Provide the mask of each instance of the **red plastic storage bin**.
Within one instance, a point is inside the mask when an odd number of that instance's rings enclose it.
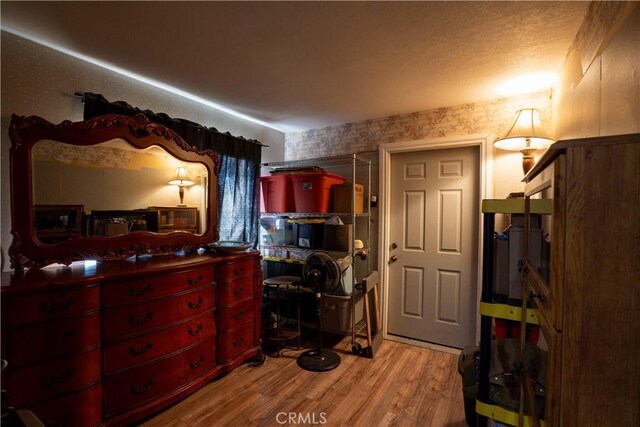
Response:
[[[260,177],[264,201],[265,207],[265,212],[271,212],[275,213],[280,212],[296,212],[294,196],[291,179],[289,174],[276,174],[278,175],[264,176]]]
[[[338,175],[326,172],[307,172],[303,173],[292,173],[291,177],[293,184],[296,212],[321,213],[326,213],[330,212],[330,208],[331,186],[345,183],[345,178]]]

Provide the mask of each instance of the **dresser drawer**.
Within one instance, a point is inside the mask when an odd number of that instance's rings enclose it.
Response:
[[[100,316],[98,312],[73,318],[11,328],[6,333],[3,349],[3,357],[9,362],[11,366],[20,367],[84,349],[100,344]]]
[[[72,289],[67,289],[60,291],[50,291],[31,294],[27,296],[8,297],[4,305],[7,311],[6,321],[11,326],[52,320],[81,314],[93,310],[98,310],[100,303],[100,292],[97,286]]]
[[[235,263],[232,263],[220,266],[217,271],[218,279],[219,282],[230,282],[236,280],[240,278],[252,278],[256,267],[256,263],[252,260],[248,260]]]
[[[549,288],[538,273],[529,271],[525,276],[525,281],[527,293],[526,296],[545,317],[549,322],[549,326],[558,329],[554,323],[552,317],[551,305],[552,303],[551,296]]]
[[[114,283],[106,283],[103,288],[103,305],[108,306],[125,303],[141,301],[152,298],[164,296],[185,291],[212,284],[214,280],[214,272],[212,267],[196,269],[189,271],[165,275],[159,275],[149,276],[144,278]]]
[[[225,363],[231,361],[241,354],[255,345],[254,332],[254,322],[248,322],[243,324],[242,324],[232,330],[224,332],[220,332],[219,337],[219,353],[220,363]]]
[[[109,377],[104,381],[105,409],[105,416],[111,416],[155,398],[162,396],[197,378],[215,366],[215,340],[211,339],[176,355],[133,369]]]
[[[166,355],[205,339],[215,336],[214,311],[209,311],[203,315],[159,331],[116,343],[105,345],[104,350],[104,373],[108,374]]]
[[[209,287],[166,299],[153,300],[148,302],[107,308],[104,312],[104,334],[105,340],[112,340],[117,338],[124,337],[161,327],[167,326],[172,323],[197,315],[210,310],[214,307],[214,300],[213,287]]]
[[[100,424],[102,416],[102,384],[96,384],[88,389],[38,405],[31,408],[34,414],[48,427],[92,427]]]
[[[547,349],[545,388],[545,418],[547,425],[553,426],[562,425],[560,421],[559,404],[561,397],[559,391],[561,387],[562,377],[562,355],[563,351],[562,346],[563,334],[559,332],[551,324],[549,319],[544,312],[538,310],[537,314],[540,322],[540,327],[543,334]]]
[[[216,286],[218,299],[220,307],[227,307],[238,302],[248,299],[253,298],[254,281],[253,276],[236,280],[232,282],[220,283]]]
[[[20,408],[29,408],[35,403],[49,397],[83,387],[99,380],[100,376],[100,349],[97,348],[60,359],[31,366],[27,368],[13,370],[10,365],[7,369],[6,382],[3,382],[3,388],[9,391],[9,405]]]
[[[222,331],[230,330],[238,326],[243,323],[254,320],[254,306],[255,302],[253,299],[249,299],[219,310],[219,329]]]

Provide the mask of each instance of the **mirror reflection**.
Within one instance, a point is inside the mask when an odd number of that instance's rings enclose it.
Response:
[[[115,139],[100,144],[89,146],[70,145],[57,141],[45,140],[37,141],[32,150],[32,186],[34,210],[34,226],[36,237],[41,243],[50,244],[76,237],[89,236],[115,237],[133,232],[142,231],[164,234],[178,231],[201,234],[206,230],[208,182],[207,168],[201,163],[185,162],[174,157],[158,145],[142,150],[132,147],[124,139]]]

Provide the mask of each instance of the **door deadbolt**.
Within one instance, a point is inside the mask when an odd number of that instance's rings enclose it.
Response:
[[[396,243],[395,242],[391,244],[391,249],[396,249],[398,247]]]

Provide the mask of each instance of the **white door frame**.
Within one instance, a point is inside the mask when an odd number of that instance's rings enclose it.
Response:
[[[379,144],[379,217],[378,266],[382,288],[382,313],[383,317],[382,326],[383,338],[404,342],[425,347],[431,347],[445,350],[449,348],[419,341],[389,335],[387,331],[388,321],[388,294],[389,290],[388,281],[389,238],[390,198],[390,181],[391,155],[395,153],[464,147],[471,146],[479,146],[479,193],[478,208],[480,213],[482,199],[493,197],[493,146],[489,143],[491,134],[486,135],[477,134],[459,137],[431,138],[419,140]],[[478,259],[476,307],[479,307],[481,292],[482,264],[482,244],[483,238],[482,215],[478,215],[478,240],[477,245]],[[480,326],[479,317],[476,315],[476,342],[479,342]]]

